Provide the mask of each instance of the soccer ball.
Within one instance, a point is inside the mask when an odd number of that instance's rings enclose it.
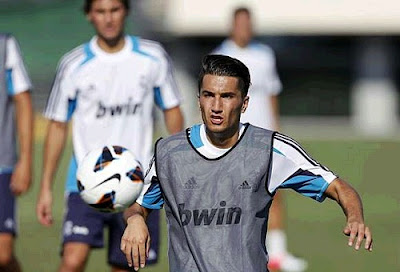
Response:
[[[134,203],[141,192],[144,182],[143,172],[140,164],[136,159],[132,152],[125,148],[120,146],[103,146],[105,147],[93,150],[86,155],[79,165],[77,172],[77,183],[81,198],[90,206],[102,212],[120,212]]]

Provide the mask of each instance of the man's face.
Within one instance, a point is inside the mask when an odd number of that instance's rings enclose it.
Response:
[[[124,22],[127,15],[127,11],[125,7],[121,1],[117,0],[95,0],[92,4],[91,8],[87,15],[87,19],[92,23],[96,31],[98,36],[106,41],[113,41],[119,38],[123,32],[124,26]]]
[[[233,24],[232,34],[233,38],[239,42],[240,44],[247,45],[251,40],[253,35],[251,19],[248,13],[244,12],[240,12],[235,16]]]
[[[238,86],[238,78],[225,76],[219,76],[206,74],[203,79],[199,95],[199,104],[201,111],[203,121],[208,131],[214,133],[218,133],[230,135],[232,131],[234,131],[238,129],[241,113],[244,112],[247,107],[248,101],[248,97],[243,98]]]

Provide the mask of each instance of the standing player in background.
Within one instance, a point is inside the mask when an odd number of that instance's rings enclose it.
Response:
[[[15,196],[19,196],[27,191],[31,185],[32,173],[31,167],[32,161],[32,140],[33,114],[30,90],[32,88],[30,80],[26,72],[19,47],[15,38],[7,34],[0,34],[0,155],[0,263],[0,271],[10,271],[17,272],[22,270],[13,252],[14,244],[14,240],[17,233],[16,218],[16,201]],[[18,138],[19,155],[17,155],[16,140]],[[19,133],[17,138],[16,131]]]
[[[179,105],[181,101],[175,82],[169,57],[159,43],[124,34],[124,23],[129,11],[129,0],[86,0],[84,6],[87,18],[92,24],[97,34],[89,42],[74,49],[65,55],[60,62],[44,114],[50,121],[45,141],[44,160],[40,192],[37,204],[37,216],[41,224],[49,227],[52,223],[52,186],[57,166],[66,141],[68,129],[67,124],[72,119],[73,157],[70,164],[66,187],[66,211],[63,229],[63,249],[62,260],[59,271],[83,271],[91,249],[103,247],[103,228],[109,226],[109,238],[108,261],[114,271],[124,271],[128,269],[126,260],[119,247],[125,225],[121,214],[106,214],[96,211],[84,203],[80,198],[76,182],[76,169],[85,154],[96,147],[108,145],[119,145],[130,149],[144,166],[151,159],[153,140],[153,108],[155,104],[163,110],[167,130],[172,134],[181,130],[183,126],[183,119]],[[149,221],[153,235],[150,263],[155,262],[157,257],[159,215],[155,214]]]
[[[221,54],[230,56],[239,59],[249,68],[252,80],[252,84],[249,91],[249,105],[247,111],[241,115],[241,122],[248,122],[253,125],[264,128],[279,131],[279,113],[278,96],[282,88],[280,80],[276,70],[276,62],[273,50],[268,46],[253,40],[253,34],[250,10],[244,7],[240,7],[235,10],[233,14],[233,19],[231,37],[227,39],[218,47],[212,52],[215,54]],[[277,269],[287,272],[297,272],[304,271],[307,267],[307,262],[290,254],[287,249],[286,235],[284,229],[284,225],[285,209],[281,193],[279,191],[275,196],[271,208],[268,233],[266,242],[268,249],[270,259],[269,263],[270,269]]]

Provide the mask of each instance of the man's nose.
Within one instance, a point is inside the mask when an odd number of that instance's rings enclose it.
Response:
[[[222,103],[221,98],[216,97],[213,101],[212,107],[212,111],[215,112],[222,112]]]

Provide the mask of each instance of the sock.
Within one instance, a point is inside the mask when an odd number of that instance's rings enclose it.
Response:
[[[272,256],[281,256],[287,253],[287,246],[286,235],[284,231],[279,229],[273,229],[275,230],[270,230],[267,232],[266,241],[266,247],[269,255]]]

